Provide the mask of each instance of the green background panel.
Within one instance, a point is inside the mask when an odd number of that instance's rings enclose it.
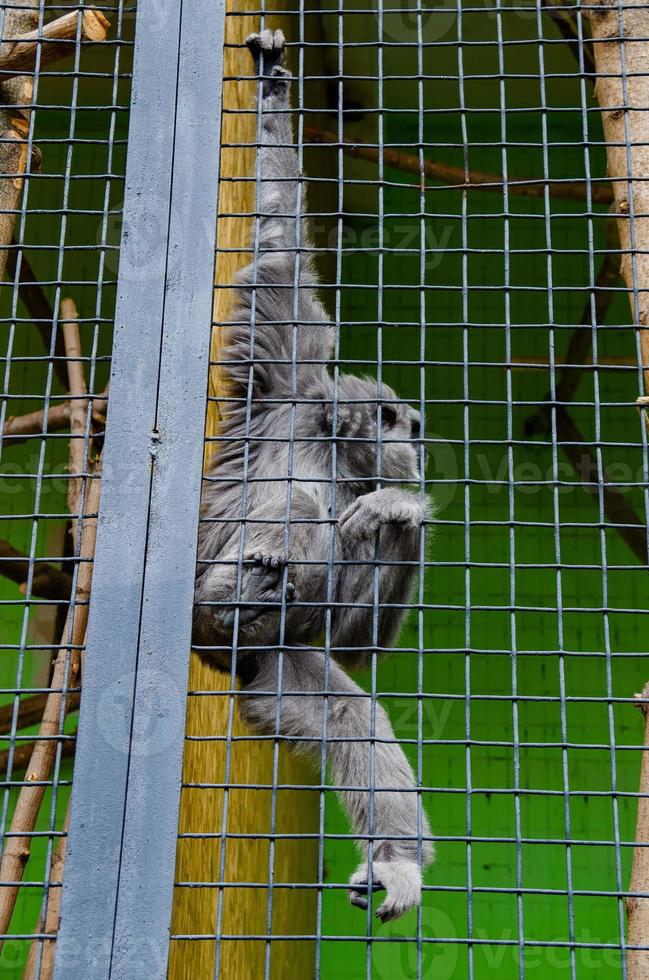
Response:
[[[389,694],[417,694],[419,629],[423,636],[421,781],[425,806],[439,840],[421,914],[422,960],[417,963],[417,913],[385,927],[373,921],[370,949],[363,914],[349,908],[340,889],[323,892],[322,935],[352,938],[322,941],[322,976],[350,978],[370,974],[379,980],[426,975],[442,980],[475,976],[519,977],[520,938],[529,943],[574,943],[576,976],[622,977],[619,951],[587,947],[620,943],[621,904],[616,892],[628,886],[632,847],[614,845],[634,838],[638,778],[642,732],[638,712],[629,704],[608,704],[606,698],[630,697],[646,683],[646,574],[614,529],[599,530],[597,505],[551,440],[526,438],[523,423],[550,389],[550,369],[507,370],[508,359],[562,357],[602,256],[589,254],[604,248],[604,208],[596,207],[589,221],[584,202],[522,198],[472,190],[468,195],[432,184],[426,194],[423,224],[415,176],[386,168],[380,233],[375,166],[346,158],[341,283],[342,354],[359,373],[375,372],[380,349],[384,380],[415,404],[425,397],[430,455],[426,479],[439,508],[425,577],[424,610],[411,613],[398,650],[378,665],[376,685],[400,739],[418,740],[418,700]],[[411,151],[420,138],[416,108],[422,98],[426,156],[478,170],[577,180],[606,174],[598,110],[551,22],[543,19],[545,86],[540,83],[537,15],[486,10],[458,17],[446,5],[425,19],[426,53],[423,70],[436,79],[385,81],[385,141]],[[63,265],[57,268],[61,215],[29,213],[24,231],[31,263],[41,279],[86,281],[71,291],[79,306],[84,350],[98,353],[97,391],[105,384],[110,343],[110,320],[115,287],[103,285],[99,306],[101,215],[68,218]],[[646,457],[637,409],[638,371],[600,366],[583,374],[571,412],[587,441],[601,435],[603,463],[622,485],[641,519],[645,518]],[[45,452],[39,514],[56,516],[65,510],[67,439],[4,448],[0,468],[4,538],[39,555],[61,553],[60,521],[43,519],[32,542],[39,453]],[[37,137],[43,148],[45,177],[31,181],[29,209],[63,207],[66,145],[46,143],[69,133],[76,138],[106,140],[113,116],[109,110],[77,113],[52,108],[37,111]],[[2,322],[0,345],[12,360],[3,377],[10,415],[40,407],[47,378],[40,339],[28,324]],[[73,146],[70,207],[118,208],[121,182],[108,182],[106,145],[83,142]],[[16,589],[0,578],[2,617],[0,684],[14,687],[24,615]],[[635,358],[637,344],[621,288],[597,337],[598,358]],[[525,976],[571,976],[570,952],[565,946],[527,945],[523,950]],[[351,841],[328,840],[324,848],[328,882],[344,883],[357,863]],[[498,23],[505,39],[522,42],[501,49],[505,78],[466,78],[466,145],[460,108],[457,41],[462,33],[465,76],[498,75]],[[40,904],[39,888],[23,889],[11,930],[31,932]],[[318,241],[330,242],[337,191],[325,182],[310,199],[323,202]],[[347,48],[345,70],[356,77],[377,72],[376,50]],[[414,48],[384,50],[385,75],[417,72]],[[378,20],[353,13],[349,4],[344,39],[375,38]],[[33,649],[25,657],[21,683],[27,687],[42,678],[49,653]],[[327,178],[338,172],[335,152],[323,149],[309,157],[309,173]],[[376,106],[376,85],[353,77],[345,83],[349,100]],[[80,87],[81,102],[108,106],[107,82],[87,78]],[[414,41],[412,19],[389,14],[383,23],[387,36]],[[349,833],[333,792],[326,793],[326,832]],[[70,102],[69,82],[48,80],[42,99],[54,107]],[[20,946],[7,942],[0,958],[4,976],[19,977]],[[46,840],[36,842],[28,880],[42,882]],[[376,141],[376,117],[348,125],[349,135]],[[126,136],[126,112],[114,115],[116,139]],[[61,787],[56,798],[57,826],[64,811],[68,787]],[[382,276],[382,331],[376,332],[379,271]],[[332,256],[322,258],[323,281],[334,283]],[[30,621],[29,644],[38,646],[40,613]],[[116,146],[112,172],[123,173],[124,145]],[[323,14],[323,28],[337,37],[338,17]],[[416,365],[424,323],[426,370]],[[115,255],[109,253],[103,275],[115,278]],[[107,239],[118,241],[118,221],[110,218]],[[425,249],[424,291],[419,291],[421,246]],[[49,827],[49,799],[38,826]],[[381,236],[386,249],[381,263],[375,251]],[[416,766],[416,744],[405,747]]]

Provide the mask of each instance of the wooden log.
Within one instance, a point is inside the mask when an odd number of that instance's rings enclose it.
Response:
[[[641,756],[639,791],[635,836],[636,845],[634,849],[632,868],[629,890],[633,894],[626,899],[627,927],[627,941],[630,946],[649,946],[649,898],[639,897],[637,893],[649,893],[649,820],[649,714],[647,700],[649,696],[649,684],[646,684],[642,692],[635,695],[639,699],[637,704],[643,714],[643,749]],[[649,950],[629,950],[627,952],[627,980],[649,980]]]
[[[58,840],[52,858],[50,870],[50,883],[45,918],[41,916],[37,925],[36,933],[44,932],[53,938],[43,939],[36,939],[32,941],[23,974],[23,980],[50,980],[53,975],[56,949],[56,934],[58,930],[62,897],[62,884],[67,850],[70,809],[69,799],[62,829],[62,835]],[[39,964],[39,950],[42,945],[42,951]]]
[[[27,164],[29,117],[29,109],[33,96],[33,78],[26,75],[19,75],[0,82],[0,280],[5,280],[8,255],[8,248],[12,240],[13,230],[22,192],[23,178]],[[7,43],[38,28],[38,9],[33,0],[12,0],[12,6],[3,7],[2,35]]]
[[[65,401],[50,407],[47,412],[39,410],[19,416],[10,416],[3,425],[3,437],[11,437],[12,444],[23,442],[27,436],[67,430],[70,424],[70,413],[71,407],[69,402]]]
[[[649,394],[649,144],[647,140],[647,113],[649,109],[649,74],[647,70],[647,40],[649,28],[649,9],[636,4],[634,0],[593,0],[593,4],[584,10],[584,15],[589,17],[594,48],[596,72],[595,95],[601,109],[607,152],[608,175],[613,181],[614,202],[622,253],[621,274],[629,291],[633,320],[639,329],[639,345],[645,394]]]
[[[227,839],[223,856],[219,838],[213,836],[221,831],[225,800],[224,789],[198,788],[199,783],[221,784],[225,779],[226,749],[224,740],[186,742],[179,828],[182,834],[209,833],[210,838],[182,837],[177,849],[176,882],[207,882],[208,888],[175,887],[172,933],[204,933],[205,941],[172,941],[168,980],[212,980],[214,971],[216,919],[217,907],[222,907],[222,932],[232,935],[266,932],[267,888],[226,887],[220,892],[208,884],[219,880],[222,857],[225,883],[269,882],[269,840],[262,836],[271,833],[271,791],[252,788],[272,781],[273,747],[269,741],[232,742],[230,756],[230,781],[244,787],[228,791],[227,830],[245,836]],[[191,654],[189,690],[211,691],[212,695],[188,698],[187,735],[194,737],[225,736],[228,731],[230,676],[210,667],[196,654]],[[255,172],[255,150],[224,149],[221,155],[220,214],[253,213],[256,189],[251,181],[227,179],[248,177]],[[273,897],[272,933],[313,935],[316,922],[316,889],[276,888]],[[317,840],[280,840],[276,840],[272,875],[275,883],[317,881]],[[310,790],[279,790],[275,832],[318,835],[318,793]],[[249,248],[250,224],[241,218],[220,218],[216,282],[233,284],[236,270],[247,262],[247,255],[227,250]],[[235,980],[265,976],[265,946],[264,942],[223,941],[220,951],[220,976]],[[272,941],[271,977],[309,977],[314,975],[314,941]],[[255,115],[236,111],[223,114],[222,143],[255,143]],[[279,782],[309,786],[316,778],[311,765],[280,748]],[[248,110],[254,99],[254,83],[247,81],[224,86],[224,106],[231,110]],[[258,15],[226,18],[227,42],[242,45],[247,34],[260,28]],[[225,48],[225,77],[249,73],[246,48]],[[279,0],[267,4],[268,23],[292,36],[293,20],[272,11],[286,9]],[[215,290],[214,322],[226,321],[233,290]],[[227,389],[222,370],[215,365],[210,376],[210,395],[221,398]],[[218,405],[213,401],[209,403],[206,436],[216,436],[219,424]],[[227,11],[257,11],[255,0],[228,0]],[[211,362],[219,361],[220,329],[212,333]],[[233,735],[249,734],[235,709]]]
[[[72,540],[76,543],[79,509],[84,481],[84,469],[91,454],[89,449],[87,458],[84,436],[86,429],[88,403],[86,382],[83,367],[81,346],[78,323],[78,314],[74,301],[68,298],[63,298],[60,308],[60,320],[65,345],[70,403],[69,471],[71,476],[68,482],[67,502],[71,517],[71,528]]]
[[[39,70],[65,57],[74,51],[77,37],[84,42],[98,43],[105,40],[111,23],[101,11],[88,8],[83,11],[73,11],[43,25],[40,37],[38,30],[33,30],[0,47],[0,77],[7,78],[35,71],[38,49],[41,49]],[[79,19],[82,23],[79,30]]]
[[[63,689],[78,686],[80,667],[80,650],[85,640],[93,561],[83,560],[79,567],[74,606],[68,610],[59,650],[54,665],[50,686],[39,731],[42,738],[36,740],[28,767],[27,780],[36,785],[22,785],[10,827],[13,836],[7,838],[0,863],[0,882],[4,884],[0,891],[0,936],[7,933],[30,852],[31,838],[46,790],[42,783],[49,779],[55,759],[57,742],[52,736],[60,735],[61,720],[68,706],[63,703]],[[90,483],[86,498],[85,517],[81,536],[80,555],[81,559],[92,559],[94,552],[100,489],[99,471]]]

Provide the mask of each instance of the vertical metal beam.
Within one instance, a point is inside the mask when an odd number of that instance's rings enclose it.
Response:
[[[141,0],[138,6],[123,226],[109,412],[104,453],[102,489],[61,918],[54,980],[162,979],[166,976],[180,788],[212,302],[225,0]]]

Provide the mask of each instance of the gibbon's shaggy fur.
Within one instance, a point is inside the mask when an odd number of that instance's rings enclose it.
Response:
[[[229,385],[219,451],[204,488],[194,616],[194,642],[219,665],[229,669],[236,637],[237,672],[242,682],[240,711],[254,731],[288,737],[294,749],[320,756],[324,736],[330,771],[366,858],[350,880],[350,902],[368,908],[368,844],[371,840],[371,887],[388,891],[376,915],[385,922],[402,914],[421,901],[421,867],[433,859],[429,825],[420,805],[412,770],[393,733],[387,714],[341,668],[366,663],[371,649],[385,650],[394,643],[416,577],[425,520],[430,517],[423,495],[401,489],[400,483],[420,481],[420,414],[376,381],[342,374],[335,383],[329,368],[334,330],[316,294],[317,281],[303,209],[289,102],[290,74],[284,66],[284,37],[268,29],[246,40],[262,85],[259,201],[254,236],[255,261],[240,274],[235,307],[222,347]],[[308,648],[326,627],[334,660],[321,650]]]

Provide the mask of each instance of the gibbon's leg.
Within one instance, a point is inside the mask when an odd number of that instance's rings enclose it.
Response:
[[[291,605],[290,620],[287,624],[287,635],[292,635],[293,623],[299,624],[298,635],[312,629],[318,631],[323,613],[321,606],[292,609],[300,602],[321,602],[326,594],[328,519],[314,496],[299,488],[294,488],[291,497],[287,544],[287,499],[284,491],[247,514],[243,552],[244,565],[241,576],[240,598],[237,602],[237,579],[240,548],[240,535],[238,527],[216,560],[202,574],[197,582],[194,604],[193,643],[199,646],[231,644],[235,607],[239,607],[238,639],[240,647],[277,644],[282,598]]]
[[[337,601],[341,604],[333,614],[332,643],[339,658],[353,655],[353,647],[368,648],[372,643],[372,628],[376,567],[376,539],[379,532],[379,614],[377,643],[382,648],[392,647],[407,609],[398,607],[408,604],[417,574],[421,547],[421,526],[431,515],[430,503],[413,493],[396,489],[384,489],[358,497],[340,516],[338,524],[343,558],[352,563],[343,565],[337,589]],[[367,654],[361,654],[359,660],[367,659]],[[380,608],[387,603],[389,608]]]
[[[265,734],[276,734],[297,737],[301,741],[292,743],[293,750],[319,756],[323,737],[323,725],[326,712],[327,758],[335,787],[348,787],[338,791],[355,833],[372,836],[372,888],[385,888],[388,894],[376,914],[383,922],[398,917],[421,901],[421,863],[428,864],[434,855],[430,840],[419,840],[419,819],[423,839],[431,836],[425,814],[420,809],[411,767],[396,740],[386,713],[330,658],[328,665],[328,696],[313,695],[314,691],[324,691],[326,662],[324,653],[314,650],[298,651],[287,647],[281,655],[281,697],[278,702],[280,674],[278,653],[255,656],[256,674],[242,689],[239,701],[240,711],[252,729]],[[364,860],[350,880],[350,902],[362,908],[367,908],[368,870]],[[372,743],[373,751],[374,792],[370,793]],[[367,841],[360,841],[360,847],[367,854]]]

